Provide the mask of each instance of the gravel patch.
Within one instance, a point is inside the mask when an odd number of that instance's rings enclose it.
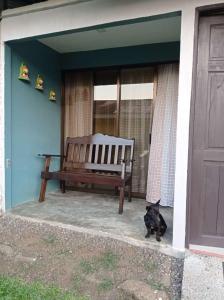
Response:
[[[155,290],[165,290],[169,295],[172,300],[180,299],[183,264],[183,259],[172,257],[146,247],[140,247],[105,236],[98,236],[85,232],[77,231],[52,225],[24,220],[11,215],[6,215],[0,219],[0,253],[1,265],[0,274],[19,277],[29,282],[38,280],[48,284],[54,284],[65,289],[75,290],[83,294],[89,295],[92,300],[116,300],[117,291],[117,287],[127,280],[137,280],[145,283]],[[7,251],[1,251],[1,245],[7,245]],[[11,255],[6,255],[8,251]]]

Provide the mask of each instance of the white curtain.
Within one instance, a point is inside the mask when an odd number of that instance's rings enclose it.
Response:
[[[155,99],[155,106],[152,130],[152,140],[151,144],[148,168],[147,193],[146,201],[153,203],[161,199],[160,205],[173,207],[174,193],[175,169],[176,130],[177,116],[178,83],[179,77],[179,68],[178,64],[170,64],[168,65],[162,65],[158,67],[158,78],[157,93]]]
[[[154,79],[154,68],[146,67],[147,68],[125,69],[121,71],[121,92],[120,115],[120,137],[135,138],[135,144],[134,155],[135,161],[133,166],[132,187],[132,191],[136,193],[144,194],[146,193],[147,175],[147,169],[149,153],[149,133],[150,133],[153,108],[152,101],[150,98],[150,90],[149,90],[147,99],[142,99],[140,92],[134,85],[140,83],[152,83]],[[133,85],[130,95],[130,99],[125,99],[123,92],[123,87],[127,84],[131,86]]]

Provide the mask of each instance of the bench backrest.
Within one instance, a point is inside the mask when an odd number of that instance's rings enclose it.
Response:
[[[134,139],[128,139],[117,137],[100,134],[97,134],[88,136],[71,138],[72,137],[68,137],[66,141],[66,146],[65,157],[63,165],[63,169],[70,170],[75,168],[84,169],[104,171],[121,172],[122,170],[121,164],[123,159],[127,161],[126,168],[126,172],[132,172],[133,159],[134,151]]]

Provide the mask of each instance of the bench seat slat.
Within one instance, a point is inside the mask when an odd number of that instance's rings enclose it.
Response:
[[[125,157],[125,145],[122,145],[122,149],[121,158],[123,161]]]
[[[118,155],[119,149],[119,145],[116,145],[115,148],[114,161],[115,166],[118,162]]]
[[[124,183],[129,181],[132,175],[126,176],[123,181],[119,175],[109,175],[105,176],[105,174],[99,174],[79,172],[57,171],[59,172],[42,172],[41,175],[42,179],[45,179],[50,180],[48,179],[64,180],[72,182],[81,182],[85,183],[102,184],[109,184],[113,186],[118,186],[122,185],[122,181]]]
[[[107,160],[107,164],[110,164],[111,162],[111,157],[112,149],[112,145],[109,145],[108,153]]]
[[[85,144],[81,145],[81,147],[82,151],[81,149],[81,155],[80,162],[83,163],[86,161],[86,152],[87,144]]]
[[[97,144],[95,148],[95,154],[94,163],[97,164],[98,160],[99,148],[99,144]]]
[[[105,146],[103,143],[102,147],[101,160],[101,164],[104,164],[105,158]]]
[[[92,156],[93,144],[90,144],[89,147],[89,154],[88,161],[90,164],[92,160]]]
[[[104,164],[86,163],[76,163],[76,162],[72,164],[72,168],[70,169],[80,169],[93,170],[104,171],[121,172],[122,170],[122,166],[119,164],[116,165],[112,164]],[[70,167],[68,166],[67,166],[68,168]]]

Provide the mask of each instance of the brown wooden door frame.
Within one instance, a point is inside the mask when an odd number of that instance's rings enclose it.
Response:
[[[189,248],[190,240],[190,225],[191,217],[190,210],[191,188],[192,164],[193,143],[194,123],[195,113],[196,91],[196,87],[197,65],[198,43],[199,23],[201,15],[210,15],[222,12],[224,16],[224,4],[214,4],[212,5],[208,5],[201,7],[196,8],[195,13],[195,21],[194,42],[193,57],[192,80],[192,89],[191,96],[189,130],[189,140],[188,161],[188,165],[187,188],[187,196],[186,203],[187,207],[186,212],[186,231],[185,244],[186,248]]]

